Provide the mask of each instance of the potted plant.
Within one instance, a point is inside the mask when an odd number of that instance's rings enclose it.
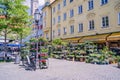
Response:
[[[69,54],[68,57],[70,61],[74,61],[74,55],[73,54]]]
[[[120,56],[117,56],[118,68],[120,68]]]

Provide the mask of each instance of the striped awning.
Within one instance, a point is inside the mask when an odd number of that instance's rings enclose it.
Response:
[[[120,32],[116,32],[118,33],[112,33],[111,36],[110,36],[106,39],[109,41],[115,41],[120,40]]]
[[[106,37],[110,34],[102,34],[98,35],[88,36],[83,37],[81,40],[78,41],[81,42],[91,41],[94,42],[105,42],[106,41]]]
[[[79,37],[77,38],[71,38],[63,39],[63,41],[68,42],[74,43],[78,43],[79,39],[81,38]]]

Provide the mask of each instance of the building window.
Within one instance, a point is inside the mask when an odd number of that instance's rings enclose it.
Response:
[[[60,36],[60,32],[61,32],[59,27],[58,30],[58,36]]]
[[[94,7],[94,5],[93,0],[89,0],[88,3],[88,10],[92,10]]]
[[[81,4],[78,8],[78,14],[81,14],[82,12],[82,6]]]
[[[49,39],[48,34],[47,32],[46,34],[46,39],[48,40]]]
[[[60,23],[61,18],[62,17],[58,16],[58,23]]]
[[[106,17],[102,17],[102,27],[104,28],[109,27],[109,20],[108,16],[104,16]]]
[[[46,15],[46,10],[43,14],[43,17],[47,16]]]
[[[60,10],[60,4],[58,4],[58,10]]]
[[[89,30],[94,30],[94,20],[90,20],[92,21],[89,21]]]
[[[70,34],[73,34],[74,32],[74,26],[72,24],[70,27]]]
[[[66,0],[63,0],[63,6],[66,6]]]
[[[47,14],[47,12],[45,12],[45,17]]]
[[[70,3],[74,1],[72,0],[70,0]]]
[[[74,15],[74,10],[72,8],[70,11],[70,17],[73,17]]]
[[[108,2],[108,0],[101,0],[101,5],[107,4]]]
[[[118,23],[120,26],[120,11],[118,14]]]
[[[55,18],[54,17],[53,20],[53,26],[56,22]]]
[[[43,26],[44,27],[46,27],[46,21],[44,21]]]
[[[63,20],[66,20],[67,16],[67,14],[65,12],[63,15]]]
[[[55,36],[55,31],[53,29],[53,39]]]
[[[64,34],[65,36],[67,34],[66,27],[63,28]]]
[[[80,23],[78,27],[78,32],[83,32],[83,23]]]
[[[55,7],[53,7],[53,13],[55,13]]]

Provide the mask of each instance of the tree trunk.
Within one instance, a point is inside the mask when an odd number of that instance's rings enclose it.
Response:
[[[5,37],[4,42],[4,46],[5,56],[4,60],[7,60],[7,28],[5,28],[4,37]]]
[[[21,50],[22,42],[23,34],[21,32],[20,35],[20,52],[21,54]]]

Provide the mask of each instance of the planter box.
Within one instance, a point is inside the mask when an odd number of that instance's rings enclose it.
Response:
[[[67,60],[71,61],[74,61],[74,57],[70,56],[69,57],[68,55]]]
[[[86,60],[86,56],[76,56],[77,60],[81,61],[79,62],[84,62]]]

